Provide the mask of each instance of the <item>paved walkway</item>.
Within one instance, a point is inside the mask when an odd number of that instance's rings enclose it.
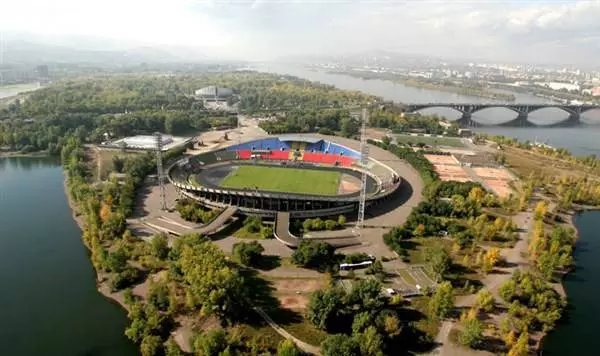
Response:
[[[273,329],[283,337],[287,339],[291,340],[303,351],[310,354],[320,356],[320,351],[319,347],[314,346],[304,342],[298,339],[290,334],[276,323],[259,307],[252,307]]]

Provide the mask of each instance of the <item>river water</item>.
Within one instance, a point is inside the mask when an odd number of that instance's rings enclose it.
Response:
[[[138,354],[136,346],[124,337],[124,330],[128,322],[124,310],[107,300],[96,290],[95,273],[81,239],[81,232],[74,221],[64,193],[62,169],[56,161],[45,158],[0,158],[0,355],[7,356],[130,356]]]

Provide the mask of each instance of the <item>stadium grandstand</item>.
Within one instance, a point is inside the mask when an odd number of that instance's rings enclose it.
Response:
[[[282,219],[324,217],[353,213],[358,210],[362,171],[367,172],[366,200],[368,209],[390,198],[399,188],[401,181],[399,174],[383,163],[370,158],[365,168],[360,163],[360,153],[341,144],[317,137],[298,135],[284,135],[263,138],[237,144],[183,159],[168,168],[168,179],[184,196],[196,200],[199,204],[212,209],[225,209],[234,206],[237,214],[258,216],[275,219],[277,225]],[[293,240],[297,238],[288,234],[286,244],[290,246],[289,237]]]

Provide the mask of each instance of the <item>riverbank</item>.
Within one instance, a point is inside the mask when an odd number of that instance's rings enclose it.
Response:
[[[106,279],[102,276],[94,269],[96,278],[96,285],[99,293],[112,302],[116,303],[122,307],[127,312],[131,311],[126,302],[122,292],[112,293]],[[68,182],[68,177],[63,170],[64,176],[63,185],[65,195],[70,209],[72,213],[72,217],[82,234],[85,232],[85,223],[82,216],[78,213],[76,204],[69,193]],[[82,236],[81,240],[90,254],[91,248]]]

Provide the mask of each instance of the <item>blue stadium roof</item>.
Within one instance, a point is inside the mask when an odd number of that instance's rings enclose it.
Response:
[[[283,142],[301,142],[316,143],[320,141],[322,141],[322,139],[317,137],[312,137],[293,135],[286,135],[282,136],[279,136],[278,139]]]

